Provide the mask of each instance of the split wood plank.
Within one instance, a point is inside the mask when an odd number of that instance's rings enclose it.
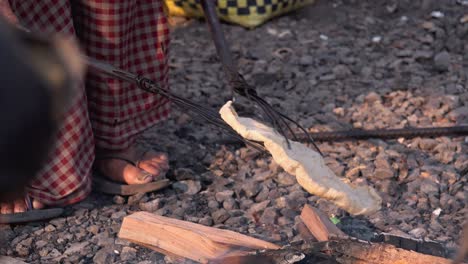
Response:
[[[296,224],[296,228],[298,232],[304,241],[309,242],[307,243],[313,242],[317,242],[317,240],[314,236],[309,230],[302,220],[298,220],[300,221]]]
[[[315,238],[319,241],[328,241],[331,235],[339,237],[344,237],[348,236],[332,223],[326,215],[317,209],[307,204],[306,204],[303,209],[301,213],[301,219]]]
[[[333,254],[338,262],[344,264],[429,264],[427,263],[436,264],[452,264],[451,260],[444,258],[420,253],[395,247],[395,246],[383,243],[368,243],[356,241],[352,241],[348,239],[341,239],[343,240],[331,241],[329,243],[329,247],[333,252]]]
[[[176,219],[161,216],[145,212],[138,212],[124,218],[118,237],[152,249],[163,254],[168,254],[174,256],[182,257],[203,263],[207,263],[212,260],[233,256],[247,255],[256,250],[263,249],[279,249],[280,246],[261,240],[240,234],[232,231],[214,228]]]

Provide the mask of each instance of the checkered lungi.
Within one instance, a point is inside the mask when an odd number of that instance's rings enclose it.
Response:
[[[65,121],[59,131],[56,144],[46,163],[33,182],[29,190],[31,197],[49,205],[63,205],[76,202],[86,197],[91,189],[91,169],[94,158],[95,147],[114,150],[128,148],[138,134],[167,116],[169,112],[169,103],[167,99],[141,91],[135,85],[89,72],[85,85],[80,84],[79,93],[69,110]],[[11,7],[23,26],[35,31],[53,33],[60,33],[77,38],[82,48],[89,56],[134,73],[146,76],[167,88],[168,84],[168,55],[169,31],[161,0],[9,0]]]

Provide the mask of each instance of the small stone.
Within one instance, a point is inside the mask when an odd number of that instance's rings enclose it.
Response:
[[[455,109],[448,113],[448,117],[453,121],[457,121],[460,123],[461,123],[466,120],[468,120],[468,106],[464,106]]]
[[[254,172],[253,180],[261,182],[273,177],[275,173],[275,171],[278,171],[280,166],[275,163],[273,161],[269,166],[270,169],[265,171],[259,172]]]
[[[223,190],[225,191],[217,192],[215,195],[216,200],[219,202],[223,202],[227,199],[229,199],[233,197],[234,192],[231,190]]]
[[[121,219],[127,215],[128,214],[124,211],[119,211],[112,213],[111,218],[112,219]]]
[[[44,257],[48,256],[50,250],[47,248],[43,248],[41,249],[40,249],[38,253],[40,255],[38,256]]]
[[[288,208],[282,208],[280,212],[282,216],[284,216],[288,218],[293,219],[298,215],[298,212],[292,209]]]
[[[25,246],[21,244],[17,244],[16,248],[15,246],[15,251],[17,252],[18,256],[23,257],[25,257],[29,255],[30,249],[30,248]]]
[[[201,183],[198,181],[191,180],[187,180],[185,181],[180,181],[173,184],[172,186],[177,192],[182,193],[189,195],[194,195],[198,193],[201,189]]]
[[[174,172],[174,176],[177,181],[179,181],[193,179],[195,174],[193,170],[188,168],[177,168]]]
[[[289,201],[287,197],[283,196],[278,198],[275,200],[275,205],[276,207],[281,209],[284,208],[288,207],[289,203]]]
[[[115,240],[115,244],[118,245],[126,246],[130,246],[131,242],[127,240],[119,238],[116,238]]]
[[[249,214],[252,215],[262,211],[265,210],[270,203],[270,202],[271,201],[267,200],[265,201],[251,205],[248,211]]]
[[[7,256],[1,256],[0,254],[0,263],[5,264],[27,264],[27,263],[19,259]]]
[[[431,150],[435,148],[437,146],[438,142],[434,139],[426,138],[421,138],[418,143],[419,147],[423,150]]]
[[[216,200],[210,200],[208,203],[208,208],[213,209],[219,209],[220,205]]]
[[[113,251],[107,248],[102,248],[97,252],[93,258],[93,262],[97,264],[102,264],[113,263],[114,261],[114,256]]]
[[[431,13],[431,17],[436,18],[443,18],[445,16],[444,13],[443,13],[440,11],[432,11]]]
[[[278,224],[282,226],[289,226],[293,224],[293,220],[292,222],[291,218],[285,217],[283,216],[278,218]]]
[[[89,242],[85,241],[86,242],[78,243],[74,243],[70,245],[70,247],[65,250],[64,255],[70,255],[77,254],[84,251],[84,248],[89,245]]]
[[[439,188],[438,184],[430,180],[423,180],[421,183],[420,188],[421,192],[428,194],[436,194],[439,192]]]
[[[42,248],[48,244],[49,244],[49,242],[42,240],[40,240],[35,243],[37,249],[41,249]]]
[[[314,60],[315,59],[311,56],[307,55],[303,56],[299,59],[299,64],[302,66],[309,66],[313,64]]]
[[[434,65],[437,70],[442,71],[446,71],[449,69],[450,63],[451,57],[450,59],[450,54],[446,51],[442,51],[434,56]]]
[[[51,224],[47,225],[44,229],[45,231],[50,233],[51,232],[55,231],[56,229],[57,228],[53,225],[49,225]]]
[[[270,207],[265,209],[260,219],[260,222],[264,224],[271,224],[271,225],[275,224],[278,217],[278,213],[276,208],[272,207]]]
[[[48,253],[47,257],[52,258],[57,258],[61,256],[62,256],[62,254],[58,249],[54,248]]]
[[[331,74],[325,74],[320,76],[319,79],[319,80],[324,81],[331,81],[336,79],[336,76],[334,74],[330,73]]]
[[[226,220],[224,224],[228,226],[239,226],[246,225],[248,223],[248,219],[247,218],[243,216],[238,216],[240,217],[232,217],[227,220]]]
[[[212,226],[213,224],[213,220],[210,216],[206,216],[202,218],[197,222],[200,224],[206,226]]]
[[[220,209],[212,213],[212,217],[215,224],[221,224],[225,222],[230,216],[228,212],[224,209]]]
[[[341,64],[336,66],[332,69],[333,74],[335,75],[337,79],[343,79],[351,75],[351,71],[350,70],[346,65]]]
[[[365,102],[369,103],[373,103],[377,101],[381,101],[381,96],[375,92],[370,92],[367,96],[366,95],[364,99],[365,101]]]
[[[122,261],[128,261],[136,258],[137,249],[131,247],[125,246],[122,250],[120,254],[120,257]]]
[[[51,219],[49,223],[54,226],[58,229],[62,229],[65,226],[66,222],[66,218],[57,218],[55,219]]]
[[[94,243],[101,247],[105,247],[105,246],[114,244],[115,239],[109,236],[110,235],[106,232],[104,232],[97,235],[92,239],[93,243]]]
[[[427,231],[423,228],[419,227],[417,228],[416,228],[410,231],[409,234],[416,238],[421,238],[427,234]]]
[[[146,198],[146,193],[138,193],[136,194],[128,197],[128,199],[127,204],[132,205],[139,203],[140,201],[144,199],[145,196]]]
[[[230,199],[228,199],[223,202],[223,208],[229,211],[234,209],[238,209],[238,207],[236,201],[232,198]]]
[[[251,180],[244,182],[242,186],[242,190],[244,193],[246,197],[250,198],[255,196],[256,195],[257,195],[261,188],[260,184],[258,182]]]
[[[387,179],[393,178],[395,174],[393,170],[389,168],[379,168],[375,170],[374,174],[375,178],[382,180]]]
[[[29,248],[30,247],[31,247],[33,241],[33,237],[31,237],[29,238],[24,240],[20,242],[20,244]]]
[[[159,198],[146,202],[142,203],[141,201],[139,204],[139,208],[144,211],[150,212],[154,212],[161,208],[162,206],[162,202],[160,198]]]
[[[296,184],[297,182],[296,178],[290,174],[286,172],[281,172],[283,173],[279,173],[275,180],[278,184],[280,186],[290,186]]]
[[[117,204],[121,205],[125,203],[125,198],[121,196],[117,195],[116,194],[113,198],[113,202],[116,204]]]
[[[261,190],[257,195],[255,198],[255,202],[261,202],[267,199],[268,199],[270,192],[267,186],[264,184]]]
[[[93,226],[89,226],[87,229],[87,231],[95,235],[97,235],[99,232],[100,227],[97,225],[91,225]]]
[[[382,37],[380,36],[373,36],[371,40],[373,43],[380,43],[382,41]]]

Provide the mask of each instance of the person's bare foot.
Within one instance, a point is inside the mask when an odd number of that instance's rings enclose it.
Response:
[[[135,146],[133,146],[123,151],[98,151],[98,157],[95,162],[96,168],[106,177],[112,180],[129,184],[142,184],[150,182],[159,177],[163,176],[169,168],[168,158],[167,154],[153,151],[151,150],[147,151],[142,157],[138,157],[139,152]],[[135,160],[139,159],[139,162],[135,166],[125,160],[116,158],[109,158],[99,159],[99,153],[104,153],[103,156],[113,157],[122,157],[131,160]]]
[[[26,203],[24,199],[17,199],[12,202],[6,203],[0,203],[0,214],[8,214],[26,212],[27,208]],[[35,200],[32,200],[32,205],[33,209],[40,209],[44,208],[44,204],[41,203]]]

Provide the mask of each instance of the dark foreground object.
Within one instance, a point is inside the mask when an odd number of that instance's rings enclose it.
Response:
[[[15,197],[21,197],[23,189],[36,174],[41,167],[53,143],[53,136],[59,125],[72,91],[72,74],[67,69],[65,61],[57,52],[57,48],[51,39],[29,37],[21,31],[12,28],[0,19],[0,82],[2,86],[0,92],[0,201],[8,200]]]

